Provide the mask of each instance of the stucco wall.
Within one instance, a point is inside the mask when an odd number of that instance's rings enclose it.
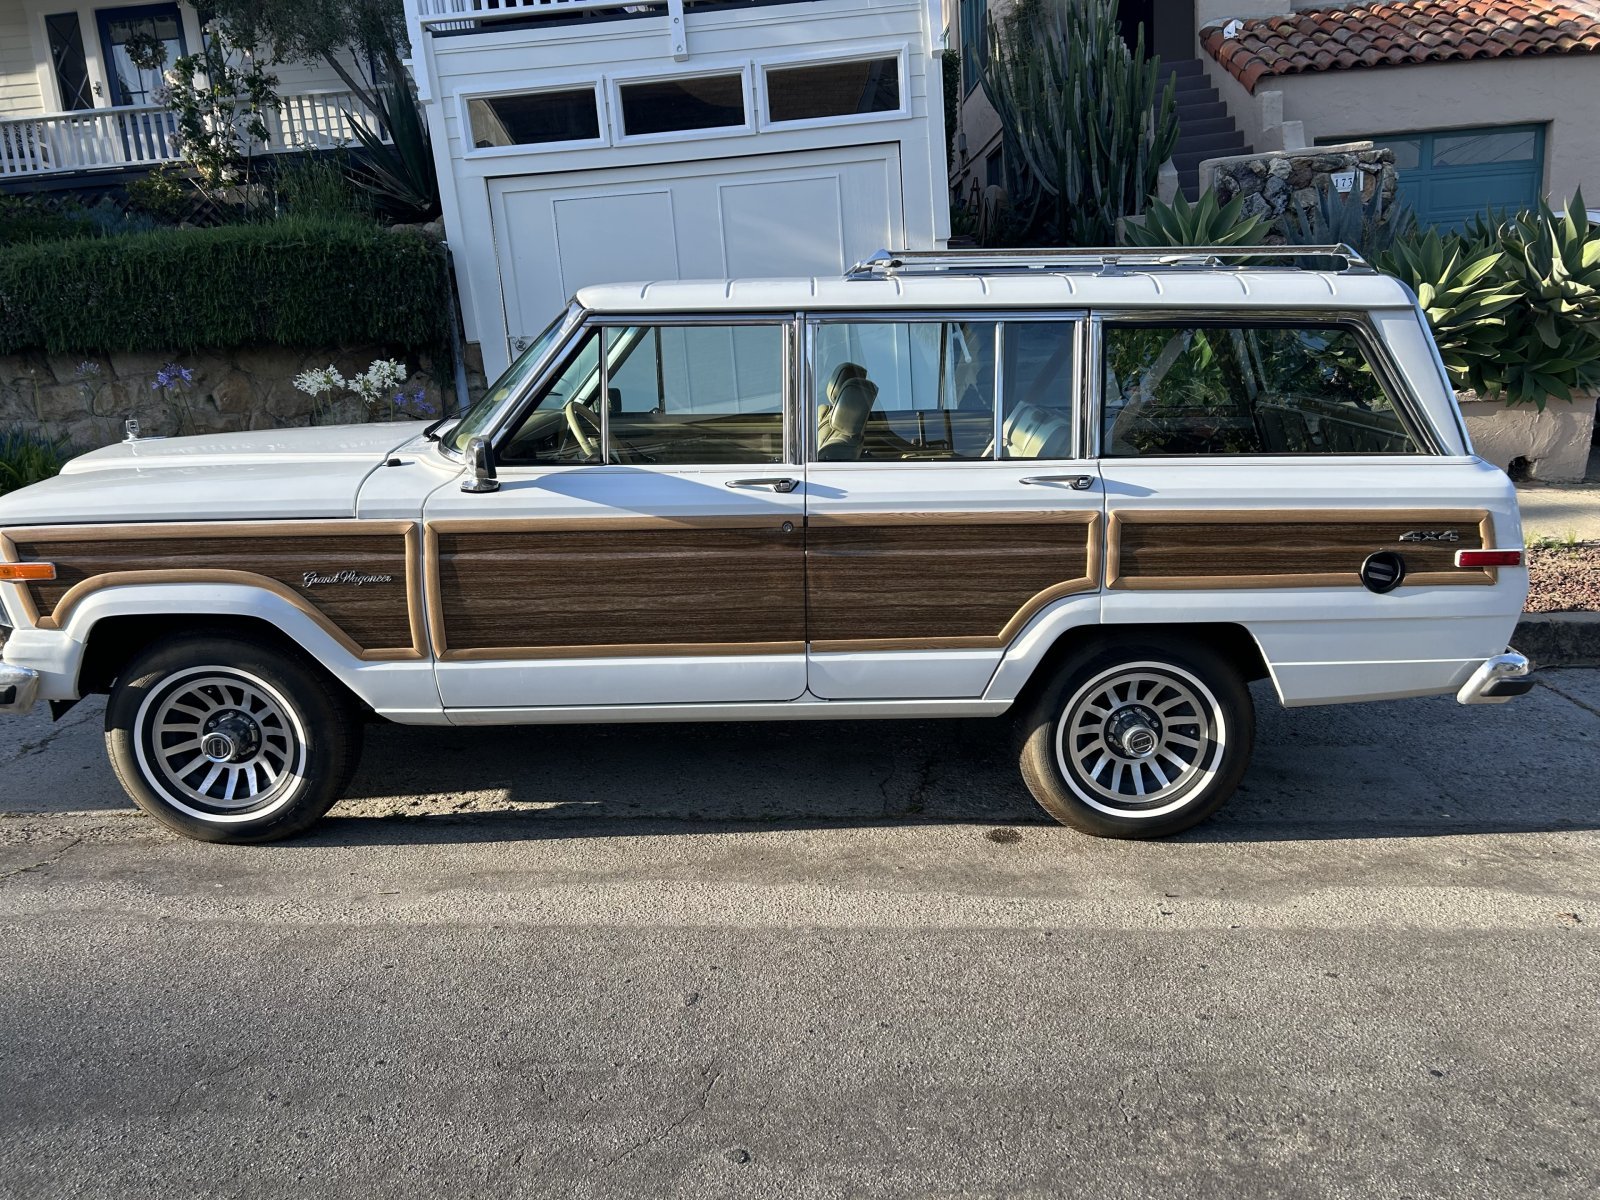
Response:
[[[1405,131],[1528,123],[1546,123],[1544,187],[1553,198],[1564,199],[1581,184],[1591,197],[1600,194],[1600,55],[1542,56],[1326,72],[1262,79],[1255,97],[1206,54],[1207,70],[1251,145],[1261,149],[1273,144],[1262,109],[1272,107],[1271,91],[1282,95],[1282,120],[1302,122],[1308,144],[1323,138],[1350,141]]]

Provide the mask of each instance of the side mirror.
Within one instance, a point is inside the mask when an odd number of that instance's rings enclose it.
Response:
[[[469,476],[461,484],[461,491],[468,493],[490,493],[498,491],[500,486],[497,477],[493,449],[488,439],[478,436],[470,439],[465,449],[465,457]]]

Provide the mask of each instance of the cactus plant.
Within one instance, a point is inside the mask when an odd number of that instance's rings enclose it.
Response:
[[[981,75],[983,90],[1000,117],[1011,220],[1000,239],[1039,244],[1102,245],[1112,242],[1119,217],[1140,214],[1156,188],[1157,174],[1172,153],[1178,135],[1174,78],[1161,85],[1160,58],[1146,58],[1142,29],[1133,50],[1121,38],[1113,0],[1023,0],[1006,17],[989,19],[987,60]]]

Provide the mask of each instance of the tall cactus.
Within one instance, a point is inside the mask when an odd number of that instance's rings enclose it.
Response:
[[[1114,0],[1021,0],[1007,16],[988,19],[988,52],[982,74],[984,92],[1000,116],[1011,219],[995,240],[1041,244],[1110,245],[1120,217],[1140,214],[1156,189],[1158,171],[1171,155],[1178,136],[1174,79],[1160,83],[1160,59],[1145,56],[1143,30],[1131,51],[1119,33]]]

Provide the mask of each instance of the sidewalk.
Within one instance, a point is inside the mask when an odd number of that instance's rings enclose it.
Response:
[[[1564,540],[1570,537],[1585,541],[1600,541],[1600,449],[1591,456],[1585,480],[1581,483],[1564,484],[1530,483],[1519,484],[1517,489],[1525,540],[1530,543],[1546,537]]]

